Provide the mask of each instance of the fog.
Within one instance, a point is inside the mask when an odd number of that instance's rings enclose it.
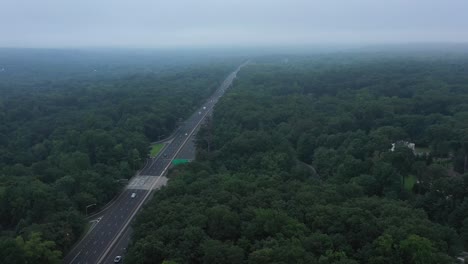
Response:
[[[330,44],[378,44],[383,43],[446,42],[455,43],[468,42],[468,1],[464,0],[286,0],[175,0],[168,1],[150,0],[83,0],[77,1],[55,0],[0,0],[0,47],[211,47],[231,47]]]

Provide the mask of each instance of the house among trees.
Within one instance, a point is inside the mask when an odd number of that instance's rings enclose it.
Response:
[[[415,143],[411,143],[406,141],[398,141],[394,143],[392,143],[392,148],[390,149],[392,152],[395,151],[396,146],[403,146],[407,147],[413,151],[413,155],[414,153],[416,156]]]

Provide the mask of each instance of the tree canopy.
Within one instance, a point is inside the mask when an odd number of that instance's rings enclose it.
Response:
[[[210,121],[198,132],[197,161],[172,169],[168,186],[155,193],[151,202],[141,213],[134,224],[135,234],[127,259],[129,263],[392,263],[452,263],[466,241],[468,178],[467,172],[468,60],[467,55],[443,57],[437,54],[425,56],[338,54],[337,55],[291,56],[286,63],[283,58],[269,57],[261,58],[242,69],[232,88],[219,102]],[[404,142],[415,143],[414,151]],[[397,145],[391,152],[392,143]]]
[[[0,81],[0,256],[5,257],[8,263],[58,263],[60,259],[82,234],[85,224],[84,213],[95,211],[112,199],[122,188],[121,179],[128,179],[141,167],[148,155],[150,142],[169,136],[175,128],[210,96],[229,72],[237,66],[238,61],[234,59],[223,62],[209,63],[201,61],[192,65],[174,66],[170,71],[148,72],[136,74],[110,74],[100,78],[74,78],[69,74],[69,79],[52,77],[38,80],[34,80],[34,73],[27,70]],[[51,68],[42,70],[52,72],[56,65],[44,64]],[[72,66],[63,72],[74,71]],[[21,76],[26,79],[18,80],[14,76]],[[86,210],[87,206],[92,204],[97,205]],[[43,244],[32,246],[37,241]]]

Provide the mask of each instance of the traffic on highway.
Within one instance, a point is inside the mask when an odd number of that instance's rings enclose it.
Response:
[[[107,207],[104,213],[100,214],[98,219],[92,219],[95,223],[81,241],[78,242],[75,246],[65,257],[63,262],[69,264],[102,263],[118,263],[125,260],[126,249],[130,240],[131,230],[129,226],[138,211],[148,198],[153,190],[158,189],[167,183],[167,179],[165,175],[173,160],[182,152],[184,156],[191,155],[186,153],[193,153],[192,160],[195,156],[193,141],[192,137],[206,116],[210,114],[214,106],[227,89],[232,83],[240,69],[249,62],[245,62],[229,75],[211,97],[185,121],[175,133],[158,155],[147,162],[145,167],[131,180],[125,189],[109,207]]]

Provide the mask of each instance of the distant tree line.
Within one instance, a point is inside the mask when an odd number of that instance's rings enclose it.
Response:
[[[148,154],[150,142],[166,137],[214,91],[229,72],[237,66],[237,60],[214,64],[196,63],[190,66],[172,68],[172,72],[143,74],[97,80],[76,79],[42,82],[2,82],[0,102],[0,263],[57,263],[82,234],[85,225],[84,216],[86,212],[96,211],[114,197],[122,188],[121,179],[129,179],[143,164]]]
[[[281,58],[263,58],[241,70],[233,87],[216,106],[213,117],[200,131],[197,137],[197,161],[172,169],[168,186],[155,193],[153,200],[142,212],[134,225],[135,233],[127,259],[128,263],[391,263],[454,263],[454,258],[468,243],[468,178],[466,161],[468,153],[468,56],[463,54],[445,57],[441,55],[395,56],[391,54],[376,55],[340,54]],[[395,150],[391,151],[392,142],[415,142],[415,152],[403,144],[397,144]]]

